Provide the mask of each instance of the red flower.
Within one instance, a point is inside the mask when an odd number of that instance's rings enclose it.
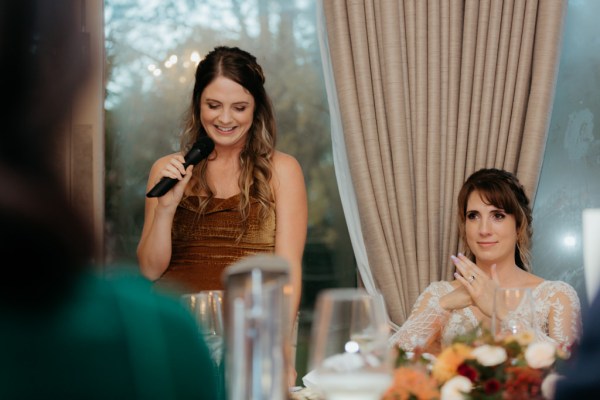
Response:
[[[499,381],[496,379],[490,379],[485,382],[484,386],[484,390],[485,394],[490,395],[496,393],[501,389],[501,385]]]
[[[505,398],[518,400],[520,399],[529,400],[543,397],[540,389],[544,372],[541,370],[528,367],[522,367],[516,366],[514,367],[507,367],[506,371],[509,378],[506,383],[505,393]]]
[[[472,366],[465,362],[464,362],[458,366],[457,371],[458,374],[466,377],[473,382],[477,380],[479,375],[476,369],[472,367]]]

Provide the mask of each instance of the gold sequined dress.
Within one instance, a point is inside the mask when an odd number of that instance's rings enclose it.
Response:
[[[275,211],[262,221],[259,214],[260,206],[257,200],[251,197],[250,215],[248,222],[248,229],[240,242],[236,242],[241,219],[238,209],[240,194],[225,199],[212,199],[203,216],[198,213],[198,199],[194,197],[186,197],[180,203],[174,217],[172,232],[172,253],[170,265],[164,273],[155,283],[155,288],[160,291],[167,291],[175,294],[192,293],[204,290],[223,290],[222,273],[226,267],[246,256],[262,253],[273,253],[275,244]]]

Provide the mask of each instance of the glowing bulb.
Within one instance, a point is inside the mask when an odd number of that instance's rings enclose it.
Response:
[[[190,56],[190,60],[195,63],[197,63],[199,62],[201,58],[200,54],[196,51],[193,51]]]
[[[354,341],[348,341],[345,345],[344,347],[346,352],[350,353],[354,353],[358,352],[360,347],[358,343]]]
[[[565,235],[564,239],[563,237],[563,242],[565,246],[570,247],[574,247],[576,244],[576,238],[572,235]]]

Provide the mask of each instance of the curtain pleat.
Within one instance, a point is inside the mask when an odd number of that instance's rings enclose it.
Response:
[[[391,320],[398,325],[404,321],[419,293],[432,281],[451,278],[454,269],[448,257],[462,249],[458,239],[456,219],[456,195],[465,178],[480,167],[497,167],[516,172],[532,197],[539,174],[552,105],[566,0],[320,0],[327,32],[321,43],[328,51],[338,108],[330,111],[339,115],[348,163],[348,180],[338,179],[340,191],[354,195],[360,223],[349,223],[349,229],[360,229],[368,260],[367,271],[361,271],[385,297]],[[353,190],[341,190],[345,185],[351,186]]]

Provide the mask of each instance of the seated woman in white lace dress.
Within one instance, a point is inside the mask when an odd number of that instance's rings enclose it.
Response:
[[[458,208],[459,228],[462,240],[465,245],[464,253],[450,257],[456,267],[455,280],[431,283],[419,296],[408,319],[390,339],[390,345],[396,345],[407,351],[420,347],[435,355],[458,335],[466,333],[480,325],[490,330],[494,290],[499,287],[531,288],[534,300],[535,316],[535,335],[537,340],[549,341],[565,348],[570,347],[579,338],[581,330],[581,313],[578,295],[572,286],[562,281],[548,281],[529,272],[530,244],[532,233],[532,214],[528,199],[521,184],[513,174],[497,169],[482,169],[471,175],[464,184],[458,196]]]

